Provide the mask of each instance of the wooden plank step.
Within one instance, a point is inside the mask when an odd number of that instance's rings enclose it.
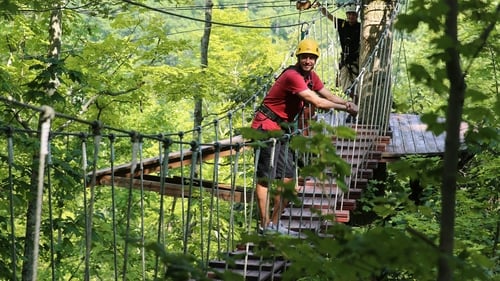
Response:
[[[239,269],[244,270],[246,265],[246,270],[259,271],[274,271],[281,268],[285,265],[286,261],[281,260],[275,261],[256,259],[247,259],[249,260],[241,259],[232,261],[218,260],[209,261],[209,266],[212,268],[216,268]]]
[[[286,208],[282,214],[282,218],[288,221],[290,219],[294,220],[298,220],[319,221],[324,220],[326,216],[332,216],[337,219],[344,218],[349,218],[349,210],[318,209],[304,208]]]
[[[369,169],[376,169],[378,166],[379,161],[378,160],[370,159],[366,159],[361,167]]]
[[[335,221],[338,222],[345,223],[349,222],[350,218],[350,211],[346,210],[336,210],[335,213]]]
[[[337,155],[341,155],[339,154],[346,155],[350,154],[359,155],[363,155],[372,150],[370,147],[360,147],[352,146],[346,147],[340,146],[342,147],[337,148],[336,153],[337,151]]]
[[[334,209],[335,204],[339,205],[338,204],[339,201],[343,200],[343,197],[333,198],[326,197],[320,196],[315,196],[311,197],[307,197],[301,198],[302,202],[302,207],[305,208],[327,209]]]
[[[356,149],[344,149],[342,150],[337,150],[337,155],[343,157],[343,158],[347,157],[356,158],[375,159],[379,159],[383,156],[381,151],[370,150]]]
[[[353,148],[368,149],[372,149],[376,143],[377,142],[373,142],[357,141],[352,140],[350,141],[333,141],[332,144],[336,146],[337,150],[341,149],[342,148]]]
[[[369,169],[376,169],[376,168],[378,165],[378,161],[373,159],[345,159],[346,163],[354,167],[361,167]]]
[[[333,214],[333,210],[324,209],[318,210],[312,210],[309,208],[304,208],[288,207],[290,208],[286,208],[282,214],[282,217],[287,218],[291,218],[295,219],[304,218],[314,220],[319,220],[321,219],[321,215]]]
[[[358,196],[359,199],[363,190],[363,189],[367,184],[366,179],[356,179],[352,178],[351,184],[345,192],[339,187],[334,188],[327,189],[329,188],[323,189],[320,187],[305,187],[306,190],[302,189],[299,191],[297,195],[299,199],[313,197],[318,198],[322,198],[326,200],[333,200],[336,198],[341,198],[345,196],[345,194],[349,193],[353,196]]]
[[[344,194],[344,198],[359,199],[360,199],[362,195],[363,189],[359,188],[349,188],[349,189],[347,193],[348,194]],[[349,197],[346,197],[347,196]]]
[[[377,151],[384,152],[387,150],[388,144],[384,143],[382,143],[376,142],[373,147],[373,150]]]
[[[353,168],[362,167],[364,162],[369,162],[374,161],[378,163],[382,158],[382,152],[375,154],[368,153],[364,155],[353,155],[349,154],[343,155],[339,155],[344,161],[353,166]]]
[[[377,138],[377,143],[379,143],[386,144],[386,145],[390,144],[392,139],[391,136],[379,136],[378,140]]]
[[[332,136],[331,140],[334,142],[373,142],[377,141],[377,142],[381,139],[380,136],[379,136],[375,134],[357,134],[355,137],[355,139],[351,139],[341,138],[334,136]]]
[[[343,193],[341,189],[335,185],[325,186],[320,185],[316,185],[314,186],[305,186],[299,187],[299,189],[297,195],[299,198],[304,197],[309,197],[321,195],[333,197],[337,195],[341,195]]]
[[[322,193],[326,195],[330,194],[333,196],[337,194],[341,194],[342,190],[340,187],[334,186],[328,187],[329,183],[324,183],[325,188],[322,187],[322,183],[318,181],[314,187],[314,185],[308,186],[303,186],[299,185],[298,194],[299,198],[303,191],[305,196],[309,196],[311,194],[317,194]],[[359,176],[354,175],[347,179],[348,180],[350,179],[351,184],[347,187],[352,188],[362,188],[366,187],[367,183],[373,176],[373,169],[367,169],[365,170],[370,171],[369,174],[365,174],[364,176],[358,175]],[[328,176],[328,171],[327,174]]]
[[[356,123],[352,123],[350,124],[346,124],[346,126],[351,128],[354,129],[359,129],[357,130],[364,129],[376,130],[378,131],[379,126],[377,125],[359,124],[361,123],[355,124]]]
[[[231,269],[231,272],[240,275],[244,277],[246,281],[264,281],[271,280],[272,272],[267,271],[263,271],[247,270],[248,271],[237,269]],[[215,271],[224,272],[225,270],[226,269],[214,268]]]
[[[354,191],[353,194],[358,194],[363,192],[363,189],[367,189],[365,188],[368,187],[368,179],[352,179],[350,186],[349,184],[349,189],[347,193],[348,195],[349,193],[349,191],[353,190]]]
[[[336,179],[333,178],[325,181],[321,181],[315,178],[308,178],[305,180],[299,181],[299,185],[306,186],[330,186],[335,187],[336,185]]]
[[[247,252],[245,248],[241,249],[238,248],[233,251],[226,253],[230,258],[243,258],[245,257],[249,259],[255,259],[260,260],[261,258],[260,256],[254,255],[252,251]],[[273,256],[273,260],[283,260],[283,257],[279,256],[275,256],[274,258]]]
[[[306,208],[327,209],[331,209],[335,206],[332,205],[335,204],[335,200],[330,200],[330,201],[320,198],[316,198],[312,197],[310,198],[304,198],[302,203],[305,209]],[[340,199],[336,200],[336,204],[335,209],[351,210],[355,210],[354,209],[356,205],[356,201],[355,199],[347,198],[349,199],[343,198],[338,198]]]
[[[282,216],[280,220],[280,224],[281,223],[287,228],[291,230],[299,232],[302,231],[307,230],[316,231],[321,226],[322,222],[317,220],[298,219],[292,219]]]
[[[352,174],[352,175],[356,175],[357,173],[358,178],[372,178],[374,174],[373,169],[369,169],[360,167],[358,168],[353,169]]]

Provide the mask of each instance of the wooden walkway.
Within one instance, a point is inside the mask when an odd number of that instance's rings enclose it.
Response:
[[[356,140],[332,139],[337,148],[337,154],[352,166],[351,182],[347,182],[349,189],[342,192],[333,179],[329,182],[320,182],[311,178],[299,179],[299,190],[298,195],[302,202],[301,206],[289,206],[281,217],[282,223],[292,230],[300,232],[311,231],[322,237],[328,237],[328,229],[332,224],[349,222],[351,213],[356,207],[356,203],[380,163],[395,161],[407,155],[418,155],[429,156],[442,155],[444,151],[445,137],[444,133],[438,136],[426,130],[427,126],[422,123],[418,115],[406,114],[390,114],[389,136],[379,136],[378,131],[358,126]],[[282,258],[276,257],[272,260],[265,260],[253,254],[253,247],[245,249],[239,248],[227,254],[235,259],[230,265],[221,260],[210,261],[210,266],[214,272],[229,269],[235,273],[245,276],[245,280],[274,281],[281,280],[281,275],[290,264]],[[108,169],[98,170],[96,176],[96,184],[109,185],[113,183],[117,186],[137,188],[141,187],[154,192],[160,192],[160,178],[155,175],[160,169],[160,161],[158,157],[143,159],[144,176],[141,180],[137,178],[138,174],[130,175],[131,163],[120,165],[113,170]],[[218,183],[220,190],[219,197],[226,200],[231,200],[231,189],[235,194],[232,200],[239,202],[244,202],[244,198],[250,198],[249,190],[241,188],[232,189],[231,186]],[[187,150],[169,153],[168,166],[172,168],[191,164],[192,151]],[[182,195],[178,192],[182,185],[188,184],[184,178],[165,178],[165,194],[170,196],[192,196],[186,193]],[[242,138],[238,136],[230,140],[225,140],[220,143],[220,156],[235,154],[234,144],[244,142]],[[215,151],[212,146],[201,147],[203,159],[212,159]],[[195,185],[204,187],[207,191],[214,188],[213,182],[203,181]],[[461,132],[462,139],[467,127],[463,124]],[[333,215],[333,220],[325,220],[324,215]],[[214,273],[211,277],[216,278]]]
[[[372,171],[378,163],[395,161],[408,155],[438,156],[444,154],[445,134],[436,136],[432,132],[426,131],[427,127],[420,119],[419,115],[409,114],[391,114],[389,119],[391,137],[378,137],[375,141],[371,141],[364,131],[365,137],[360,141],[354,144],[349,141],[337,141],[337,148],[339,152],[347,162],[353,164],[356,169],[353,174],[362,175],[357,178],[356,185],[351,192],[351,198],[356,198],[371,176]],[[146,176],[141,183],[137,177],[141,171],[137,171],[131,180],[131,162],[116,166],[112,171],[110,168],[98,170],[96,176],[96,185],[111,185],[113,178],[116,186],[128,187],[132,186],[136,188],[142,186],[151,191],[160,192],[160,178],[153,175],[159,172],[161,165],[159,157],[143,159],[143,172]],[[169,169],[184,165],[190,165],[192,153],[189,149],[181,152],[170,152],[168,162]],[[244,142],[240,135],[230,140],[224,140],[220,142],[220,158],[229,155],[236,153],[232,144]],[[179,196],[179,187],[184,183],[182,179],[176,178],[166,178],[165,195]],[[364,161],[363,166],[357,167],[358,163],[351,163],[356,160],[347,156],[353,154],[354,149],[358,152],[366,153],[367,157],[363,157]],[[201,148],[204,161],[214,157],[214,146],[207,146]],[[227,200],[230,196],[230,186],[219,183],[221,190],[220,197]],[[236,187],[234,201],[242,202],[245,196],[242,188]],[[213,183],[203,181],[203,185],[207,190],[213,188]],[[461,129],[461,139],[467,128],[465,122]],[[356,205],[347,201],[347,206]],[[345,217],[344,213],[339,216]],[[357,148],[352,148],[353,144]]]

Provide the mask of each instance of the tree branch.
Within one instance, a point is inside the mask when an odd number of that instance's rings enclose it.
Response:
[[[480,45],[472,57],[472,59],[469,63],[465,70],[464,74],[467,74],[474,61],[479,55],[480,51],[485,47],[487,40],[491,32],[494,28],[496,25],[497,19],[500,13],[500,4],[498,4],[496,8],[495,14],[496,15],[492,17],[493,20],[484,30],[479,38],[480,42]]]

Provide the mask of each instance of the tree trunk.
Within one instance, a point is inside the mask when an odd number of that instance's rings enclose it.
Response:
[[[34,154],[31,168],[32,172],[30,182],[30,189],[28,197],[28,203],[26,227],[25,238],[26,236],[24,251],[24,257],[22,271],[22,281],[36,281],[31,278],[34,273],[34,269],[35,259],[38,259],[34,255],[34,242],[36,241],[35,236],[36,210],[36,206],[37,200],[36,196],[38,183],[38,168],[40,160],[38,154]],[[39,128],[41,127],[39,123]]]
[[[458,43],[457,26],[458,4],[457,0],[446,0],[449,9],[446,15],[445,26],[445,34],[453,43],[446,50],[446,69],[448,78],[450,82],[450,90],[448,100],[448,105],[446,115],[446,137],[445,142],[444,165],[441,190],[442,201],[439,250],[441,254],[439,258],[438,281],[449,281],[453,280],[453,271],[449,262],[450,258],[453,254],[454,242],[454,232],[455,210],[456,187],[458,158],[460,125],[461,124],[464,98],[466,85],[465,87],[464,75],[461,69],[460,60],[460,55],[456,47]]]
[[[49,47],[48,58],[53,60],[49,66],[49,69],[59,59],[61,50],[62,40],[62,11],[57,3],[52,11],[50,18],[49,33],[50,46]],[[57,71],[50,71],[51,75],[52,74],[49,80],[49,86],[46,91],[49,96],[53,95],[56,91],[60,84]]]
[[[201,40],[201,65],[202,69],[208,68],[208,52],[209,40],[211,31],[211,27],[212,11],[213,4],[212,0],[206,0],[205,5],[205,27],[203,36]],[[194,121],[194,128],[200,127],[203,120],[202,111],[202,104],[203,100],[200,93],[195,98]]]
[[[376,125],[380,131],[385,132],[388,126],[389,115],[392,102],[390,93],[391,85],[391,67],[392,33],[389,29],[384,40],[378,46],[378,50],[370,63],[362,80],[362,87],[359,99],[359,119],[363,124]],[[374,51],[381,36],[390,22],[394,4],[394,0],[365,0],[362,11],[362,26],[360,50],[360,68],[364,66]]]

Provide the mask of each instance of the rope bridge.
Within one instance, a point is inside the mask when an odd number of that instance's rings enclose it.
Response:
[[[328,237],[328,228],[335,222],[349,222],[349,216],[380,159],[381,152],[388,142],[387,118],[378,119],[373,112],[380,111],[390,114],[390,83],[389,74],[392,24],[381,30],[375,49],[366,58],[359,75],[351,88],[359,98],[360,116],[353,124],[345,124],[346,116],[341,112],[321,112],[314,117],[322,131],[312,131],[307,127],[275,138],[259,140],[245,139],[237,128],[249,127],[249,120],[270,85],[264,85],[260,91],[231,111],[195,129],[176,133],[145,133],[110,127],[98,121],[82,120],[55,112],[49,106],[37,107],[6,98],[1,98],[5,106],[39,115],[37,131],[0,122],[2,188],[4,197],[0,208],[2,232],[0,238],[3,248],[0,261],[0,279],[55,280],[82,279],[87,280],[154,280],[167,274],[177,274],[171,265],[183,261],[183,257],[174,253],[194,255],[207,269],[200,272],[200,276],[215,278],[215,272],[230,268],[248,280],[277,280],[289,264],[279,257],[268,263],[252,253],[252,244],[239,244],[244,235],[256,233],[258,223],[253,191],[255,181],[254,166],[262,145],[273,145],[278,138],[292,138],[302,133],[310,139],[326,136],[331,138],[335,154],[346,162],[351,172],[342,178],[336,178],[338,167],[327,167],[322,173],[323,177],[302,174],[297,178],[299,203],[291,204],[282,215],[283,224],[298,232]],[[348,126],[357,133],[353,140],[330,134],[329,126]],[[324,152],[302,153],[296,156],[306,167]],[[244,258],[230,267],[223,258],[242,251]],[[331,62],[326,55],[318,67],[320,75]],[[332,43],[331,34],[319,37],[326,46]],[[68,124],[79,124],[80,129],[70,132]],[[399,10],[395,6],[390,24]],[[221,134],[221,128],[228,129],[226,134]]]

